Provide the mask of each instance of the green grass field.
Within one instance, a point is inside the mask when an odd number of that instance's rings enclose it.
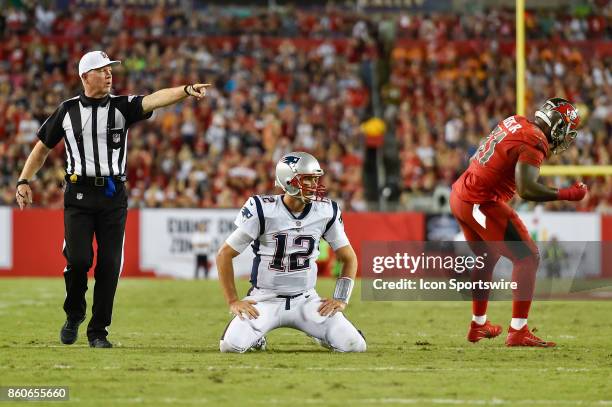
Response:
[[[348,317],[365,333],[369,348],[366,354],[335,354],[318,347],[302,333],[287,329],[278,330],[268,335],[270,351],[239,355],[219,354],[219,338],[229,318],[217,282],[128,279],[120,280],[110,338],[115,345],[113,349],[88,349],[83,324],[78,342],[70,347],[59,344],[59,331],[64,319],[61,307],[64,298],[63,279],[53,279],[0,279],[0,386],[64,385],[70,388],[70,401],[52,405],[77,404],[81,406],[160,405],[265,406],[464,405],[580,406],[595,405],[612,405],[612,302],[538,302],[533,305],[530,323],[544,338],[559,342],[556,349],[520,349],[503,347],[503,337],[473,345],[467,342],[465,336],[471,312],[469,302],[361,302],[357,289],[347,312]],[[488,313],[492,320],[507,326],[510,315],[510,302],[493,302]],[[333,287],[333,280],[319,281],[319,294],[328,295]],[[88,308],[91,304],[92,285],[90,280]],[[245,293],[247,286],[245,281],[239,288]]]

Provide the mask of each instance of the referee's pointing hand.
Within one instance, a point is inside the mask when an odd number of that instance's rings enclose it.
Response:
[[[193,84],[188,86],[186,90],[189,95],[194,97],[199,100],[205,96],[206,96],[206,91],[208,87],[212,86],[213,85],[207,83],[205,84],[196,83],[198,84]]]

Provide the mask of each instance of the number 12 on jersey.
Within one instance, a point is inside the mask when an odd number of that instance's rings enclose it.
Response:
[[[273,260],[269,265],[270,269],[283,272],[287,271],[291,272],[308,269],[310,268],[310,260],[309,258],[312,254],[314,249],[315,241],[314,237],[306,235],[301,235],[296,237],[293,242],[293,246],[301,247],[306,250],[292,253],[288,256],[289,260],[288,271],[287,269],[287,265],[283,263],[286,256],[287,242],[288,235],[285,233],[279,233],[272,236],[276,241],[276,246]]]
[[[495,146],[505,138],[507,134],[501,127],[502,126],[497,126],[490,134],[481,144],[477,151],[476,155],[476,159],[481,165],[485,165],[489,161],[493,154],[495,150]]]

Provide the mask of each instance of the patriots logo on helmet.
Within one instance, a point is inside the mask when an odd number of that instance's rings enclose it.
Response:
[[[293,156],[290,155],[285,157],[282,160],[282,162],[286,164],[291,168],[294,170],[301,157]]]
[[[241,212],[243,219],[243,220],[247,220],[254,216],[253,215],[249,209],[245,207],[243,207],[241,211]]]

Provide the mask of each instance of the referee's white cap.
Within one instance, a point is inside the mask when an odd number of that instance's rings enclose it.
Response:
[[[81,76],[85,73],[91,70],[101,68],[110,65],[120,64],[121,61],[110,60],[108,56],[105,52],[101,51],[92,51],[83,55],[79,63],[79,76]]]

